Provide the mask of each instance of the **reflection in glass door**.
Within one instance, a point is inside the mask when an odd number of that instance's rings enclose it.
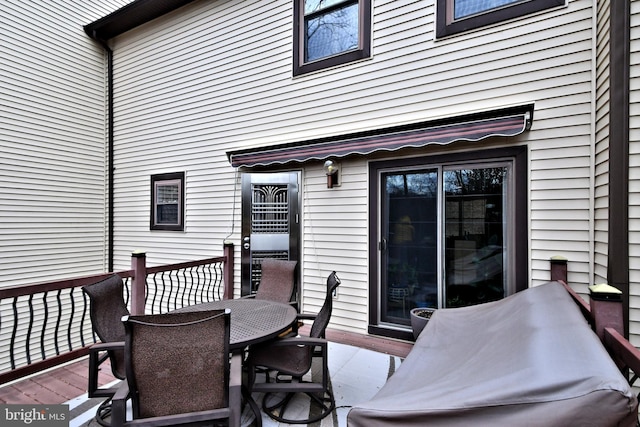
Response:
[[[501,299],[505,296],[506,284],[506,276],[504,266],[506,226],[506,189],[507,167],[491,167],[487,168],[445,170],[443,174],[445,198],[444,220],[445,244],[445,307],[457,307],[477,304]]]
[[[380,260],[380,291],[379,320],[384,323],[408,325],[410,309],[417,307],[460,307],[501,299],[514,289],[507,289],[507,276],[513,255],[506,250],[513,247],[513,231],[509,232],[513,216],[511,209],[512,187],[509,183],[511,167],[509,162],[496,162],[473,166],[443,165],[438,167],[410,170],[393,170],[381,171]]]
[[[437,276],[437,220],[438,198],[438,171],[434,169],[424,170],[386,173],[382,175],[383,196],[382,235],[382,276],[381,321],[402,324],[409,324],[409,309],[418,306],[438,307]]]

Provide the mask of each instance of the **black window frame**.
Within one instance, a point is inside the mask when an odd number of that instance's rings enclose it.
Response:
[[[371,25],[372,0],[353,0],[352,3],[358,3],[359,11],[359,44],[358,48],[334,55],[318,59],[313,61],[305,62],[306,35],[305,30],[304,0],[293,0],[294,5],[293,42],[293,75],[297,76],[316,71],[360,60],[371,56],[371,40],[372,36]],[[344,6],[344,2],[323,10],[324,14]]]
[[[490,10],[463,18],[457,20],[453,20],[452,14],[454,0],[437,0],[436,33],[436,38],[439,38],[493,24],[548,9],[566,5],[565,0],[526,0],[502,7]]]
[[[150,230],[180,231],[184,231],[185,191],[185,172],[176,172],[174,173],[167,173],[152,175],[150,189],[151,195],[150,218]],[[169,224],[165,223],[158,223],[157,218],[157,210],[156,187],[164,182],[165,183],[175,182],[178,181],[179,190],[178,203],[178,207],[177,211],[178,215],[177,222]]]

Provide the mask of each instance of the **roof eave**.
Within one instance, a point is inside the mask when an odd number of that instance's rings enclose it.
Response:
[[[84,26],[84,30],[91,38],[102,41],[106,41],[121,34],[173,11],[181,7],[194,1],[195,0],[136,0],[106,16]]]

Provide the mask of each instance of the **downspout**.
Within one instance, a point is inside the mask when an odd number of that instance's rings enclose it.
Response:
[[[90,36],[99,43],[104,49],[107,55],[107,100],[108,104],[107,108],[108,122],[108,162],[107,166],[108,170],[108,228],[107,232],[108,236],[108,252],[107,257],[108,264],[107,271],[113,271],[114,265],[114,177],[114,117],[113,94],[113,52],[106,41],[99,38],[95,31]]]
[[[623,316],[625,331],[625,338],[629,337],[630,288],[629,281],[629,125],[630,27],[630,7],[628,1],[612,1],[610,3],[610,64],[609,161],[609,188],[608,261],[607,280],[609,284],[621,290],[623,297]]]

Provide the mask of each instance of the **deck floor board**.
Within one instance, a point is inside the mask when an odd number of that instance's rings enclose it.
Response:
[[[0,387],[0,404],[61,404],[86,393],[88,381],[88,357],[67,364]],[[403,341],[328,329],[326,333],[328,341],[349,345],[404,358],[412,347],[412,343]],[[101,370],[99,377],[99,385],[107,384],[115,380],[107,364]],[[306,332],[304,328],[301,331],[302,335]]]

